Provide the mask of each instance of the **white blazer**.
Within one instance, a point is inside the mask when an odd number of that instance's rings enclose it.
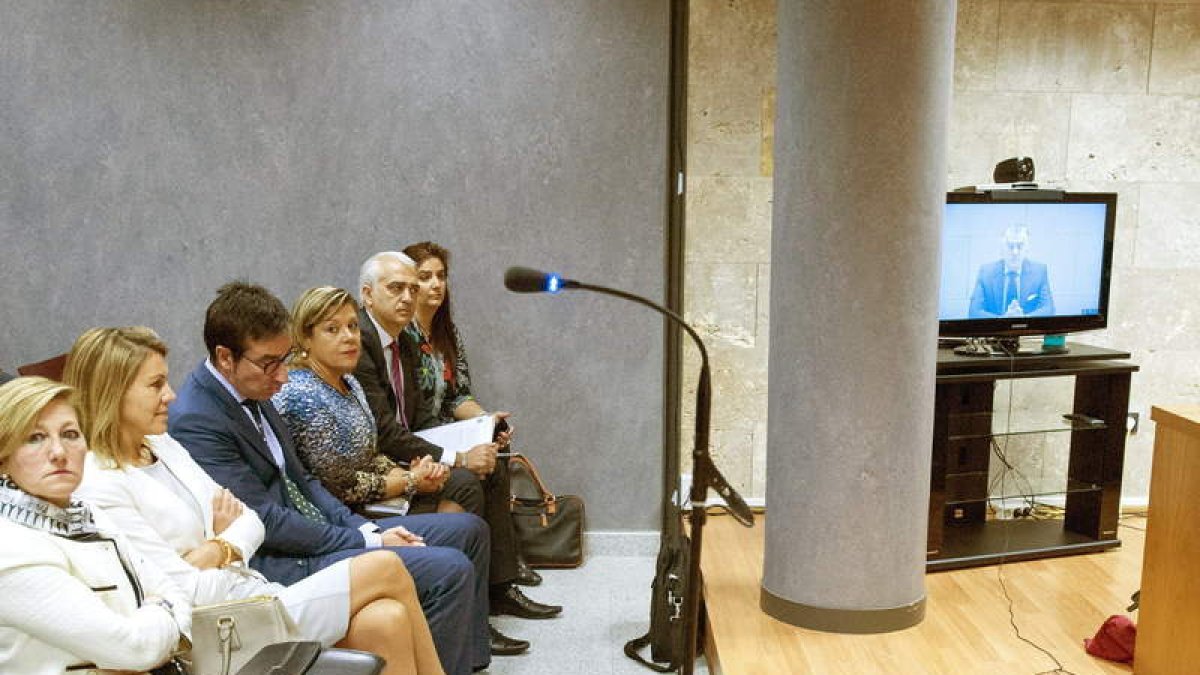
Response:
[[[179,479],[199,505],[203,515],[202,521],[197,518],[194,505],[188,503],[177,493],[137,468],[110,468],[92,454],[88,454],[82,483],[77,493],[103,509],[113,521],[143,554],[163,570],[192,598],[195,605],[206,605],[265,591],[266,580],[246,567],[199,570],[183,559],[183,555],[213,537],[212,498],[219,486],[195,462],[184,448],[168,435],[147,437],[152,450],[162,464]],[[220,536],[239,550],[244,561],[248,561],[262,543],[265,532],[261,521],[252,508],[247,508]]]
[[[191,605],[187,597],[159,570],[147,562],[97,509],[93,518],[105,538],[87,541],[70,540],[0,519],[0,627],[0,672],[27,675],[79,675],[104,669],[145,671],[167,660],[179,643],[180,631],[190,632]],[[163,598],[174,604],[172,613],[157,604],[138,605],[133,579],[127,574],[116,551],[125,555],[144,596]]]

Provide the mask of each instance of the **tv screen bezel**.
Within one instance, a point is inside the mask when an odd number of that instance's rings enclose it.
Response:
[[[1102,203],[1106,205],[1105,227],[1098,310],[1097,314],[1038,317],[1018,317],[939,319],[939,337],[1015,337],[1031,335],[1055,335],[1107,328],[1108,322],[1114,236],[1117,202],[1117,192],[1077,192],[1005,190],[980,192],[947,192],[946,204],[1006,204],[1059,202],[1064,203]]]

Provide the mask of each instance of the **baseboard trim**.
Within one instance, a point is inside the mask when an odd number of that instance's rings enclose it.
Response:
[[[877,634],[905,629],[919,624],[925,616],[925,597],[909,605],[892,608],[855,610],[817,607],[784,599],[773,594],[764,587],[760,587],[760,607],[764,613],[790,625],[827,632],[846,634]]]

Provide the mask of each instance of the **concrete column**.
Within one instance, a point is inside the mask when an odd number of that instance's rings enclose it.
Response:
[[[794,625],[837,632],[870,633],[900,629],[919,623],[924,616],[924,571],[935,375],[938,244],[945,183],[947,121],[951,85],[955,5],[951,0],[798,1],[778,3],[778,81],[772,250],[766,545],[761,604],[766,613]]]

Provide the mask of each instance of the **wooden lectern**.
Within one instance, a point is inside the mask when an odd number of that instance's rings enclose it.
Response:
[[[1134,671],[1138,675],[1195,674],[1200,663],[1200,574],[1200,433],[1200,404],[1152,408],[1151,417],[1157,424],[1150,486],[1149,509],[1146,531]]]

